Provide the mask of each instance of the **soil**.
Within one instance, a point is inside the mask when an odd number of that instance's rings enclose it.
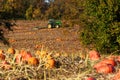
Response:
[[[6,38],[7,38],[10,43],[10,47],[13,47],[17,49],[21,49],[23,48],[31,50],[35,50],[43,48],[45,48],[52,51],[55,51],[63,53],[74,53],[78,52],[82,49],[80,44],[79,35],[78,31],[79,31],[80,26],[76,25],[72,27],[53,28],[52,29],[44,28],[42,27],[45,27],[47,25],[47,21],[37,21],[33,20],[35,21],[30,20],[32,21],[22,20],[17,20],[15,24],[17,25],[12,27],[13,31],[6,31],[4,34]],[[7,47],[9,46],[7,46],[2,43],[0,43],[0,48]]]
[[[12,27],[13,31],[7,31],[6,29],[4,35],[6,39],[8,39],[10,46],[5,45],[2,43],[0,43],[0,48],[4,50],[8,48],[9,47],[13,47],[17,49],[21,49],[23,48],[27,49],[31,51],[41,50],[42,48],[47,49],[51,51],[54,51],[62,53],[77,53],[82,51],[86,51],[86,47],[85,49],[80,43],[79,36],[79,31],[81,28],[80,26],[76,25],[72,27],[68,27],[54,28],[51,29],[45,28],[47,23],[47,21],[31,21],[20,20],[16,21],[16,26],[14,26]],[[61,55],[62,56],[52,55],[53,56],[55,60],[55,68],[51,69],[45,69],[43,68],[45,64],[43,64],[44,62],[45,61],[41,59],[43,58],[39,58],[41,62],[38,67],[30,67],[27,65],[26,64],[27,67],[19,65],[13,64],[13,57],[15,56],[8,55],[6,60],[9,60],[10,64],[12,58],[12,64],[13,68],[9,71],[5,69],[5,71],[1,66],[0,70],[4,72],[2,73],[1,71],[0,75],[2,75],[0,78],[0,80],[4,80],[4,78],[6,79],[8,78],[12,80],[27,80],[26,75],[33,80],[42,80],[47,78],[47,80],[85,80],[89,77],[94,77],[99,80],[111,80],[117,72],[119,68],[119,63],[115,68],[115,73],[109,74],[96,73],[96,72],[93,68],[94,64],[95,64],[100,61],[93,61],[89,59],[88,60],[88,56],[84,56],[85,54],[83,53],[85,52],[69,56]],[[108,56],[103,55],[104,58],[99,59],[101,60],[107,57]],[[39,56],[35,55],[33,56],[37,57]],[[27,63],[23,63],[23,65],[25,64]],[[35,75],[38,74],[40,75]],[[17,71],[18,69],[18,73]]]

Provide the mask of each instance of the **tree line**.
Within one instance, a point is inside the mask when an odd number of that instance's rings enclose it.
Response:
[[[81,5],[83,1],[84,0],[56,0],[52,1],[54,0],[49,0],[49,2],[45,2],[45,0],[0,0],[0,18],[9,19],[47,19],[51,18],[60,19],[74,19],[79,18],[79,14],[82,7],[82,5]]]

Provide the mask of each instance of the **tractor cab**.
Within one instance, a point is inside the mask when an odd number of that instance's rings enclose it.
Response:
[[[53,19],[49,19],[47,27],[50,28],[57,28],[61,27],[62,23],[61,21]]]

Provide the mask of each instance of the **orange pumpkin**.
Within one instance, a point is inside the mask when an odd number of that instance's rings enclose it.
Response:
[[[40,55],[41,51],[37,50],[35,54],[38,55]]]
[[[11,67],[7,61],[2,61],[2,65],[1,65],[3,69],[7,69],[7,70],[11,68]]]
[[[13,48],[8,48],[8,53],[13,54],[15,54],[15,49]]]
[[[28,59],[32,57],[32,55],[29,51],[21,50],[20,55],[21,53],[22,59],[23,61],[27,61]]]
[[[16,62],[19,63],[22,61],[27,62],[30,57],[31,59],[32,55],[30,52],[23,50],[21,50],[19,54],[16,55]]]
[[[4,51],[0,49],[0,53],[4,53]]]
[[[97,51],[93,50],[89,52],[89,58],[92,60],[99,60],[100,56],[100,55]]]
[[[96,69],[98,73],[102,73],[106,74],[111,73],[114,71],[114,67],[111,65],[105,64],[100,66]]]
[[[95,69],[99,68],[100,66],[105,65],[100,62],[96,64],[92,67]]]
[[[39,60],[37,58],[33,57],[32,57],[28,59],[28,64],[33,65],[38,65],[39,64]]]
[[[43,45],[35,45],[35,49],[40,49],[42,46]]]
[[[114,60],[118,57],[117,56],[112,55],[108,57],[108,59],[112,59]]]
[[[85,80],[96,80],[96,79],[92,77],[89,77]]]
[[[61,54],[59,53],[55,53],[54,57],[57,57],[55,58],[60,57]]]
[[[109,64],[113,66],[117,65],[116,64],[115,60],[111,59],[104,59],[104,60],[100,62],[103,64]]]
[[[53,59],[48,59],[45,66],[47,67],[45,68],[54,68],[55,66],[55,60]]]
[[[0,60],[5,60],[5,55],[1,53],[0,54]]]
[[[8,39],[9,43],[12,43],[17,41],[14,39],[9,39],[9,41]]]
[[[25,53],[27,54],[22,55],[22,60],[24,61],[26,61],[33,56],[31,54],[30,52]]]
[[[20,63],[22,60],[22,55],[21,54],[17,54],[16,57],[16,63]]]
[[[25,50],[21,50],[20,53],[22,56],[23,58],[26,54],[26,51]]]

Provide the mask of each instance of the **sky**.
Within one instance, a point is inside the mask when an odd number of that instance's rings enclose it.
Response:
[[[49,3],[49,1],[49,0],[46,0],[44,1]],[[50,1],[54,1],[55,0],[51,0]]]
[[[47,0],[45,0],[45,2],[50,2]]]

